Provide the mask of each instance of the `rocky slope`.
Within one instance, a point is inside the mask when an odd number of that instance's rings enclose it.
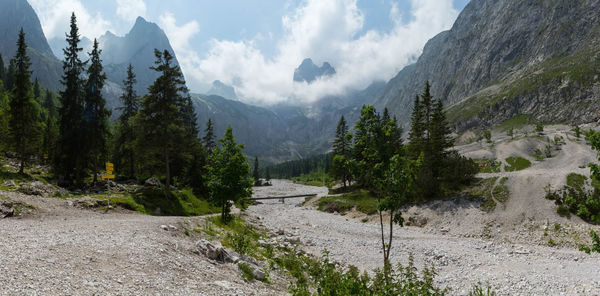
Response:
[[[482,125],[495,125],[518,114],[528,114],[541,121],[554,121],[579,123],[595,119],[600,106],[600,49],[600,18],[597,12],[600,8],[600,2],[580,0],[575,1],[501,0],[473,0],[462,11],[451,30],[439,34],[428,42],[416,64],[407,67],[388,83],[386,90],[376,101],[377,106],[386,106],[401,119],[408,121],[414,96],[422,91],[425,81],[429,80],[432,84],[432,92],[435,97],[442,98],[449,109],[448,115],[459,130]]]
[[[26,41],[29,47],[28,52],[32,65],[33,77],[38,79],[42,86],[52,89],[58,89],[60,78],[62,71],[62,65],[58,59],[54,56],[43,32],[38,16],[26,0],[2,0],[0,3],[0,41],[0,51],[6,66],[15,55],[17,47],[16,43],[19,31],[22,27],[26,35]]]

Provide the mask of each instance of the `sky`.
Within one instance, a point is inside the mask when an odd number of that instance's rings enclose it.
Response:
[[[71,12],[76,13],[81,34],[90,39],[99,37],[107,31],[123,36],[130,30],[138,16],[158,24],[168,36],[191,91],[201,93],[207,91],[214,80],[219,80],[234,87],[241,101],[258,104],[270,104],[282,102],[311,102],[327,95],[340,95],[352,90],[364,89],[375,80],[389,80],[405,66],[415,62],[427,41],[438,33],[451,27],[459,13],[470,0],[168,0],[28,0],[38,14],[47,39],[64,38]],[[318,66],[327,61],[337,70],[336,75],[318,80],[310,84],[293,82],[293,71],[305,58],[311,58]]]

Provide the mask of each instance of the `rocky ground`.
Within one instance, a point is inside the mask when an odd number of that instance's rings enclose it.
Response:
[[[433,230],[429,227],[405,227],[396,229],[392,254],[392,262],[407,264],[409,255],[413,254],[417,267],[432,263],[438,272],[437,282],[452,289],[452,295],[462,295],[467,294],[473,284],[480,283],[491,286],[500,295],[600,295],[600,255],[588,255],[573,248],[556,248],[523,242],[508,242],[482,238],[470,238]],[[266,201],[260,205],[250,207],[247,213],[259,217],[263,224],[272,229],[281,229],[299,238],[309,252],[319,256],[324,248],[329,251],[332,259],[346,265],[354,265],[364,270],[372,270],[382,266],[382,254],[380,250],[380,232],[378,224],[367,222],[335,214],[324,213],[308,207],[299,206],[303,201],[303,197],[282,202],[276,201]],[[272,187],[256,188],[255,196],[268,196],[284,194],[309,193],[325,194],[324,188],[306,186],[275,180]]]
[[[75,207],[71,200],[32,196],[11,192],[0,192],[2,197],[25,202],[35,206],[35,214],[18,218],[0,219],[0,294],[5,295],[199,295],[278,295],[285,294],[287,283],[274,279],[272,285],[256,281],[249,283],[243,279],[236,264],[220,264],[199,254],[195,244],[196,240],[185,235],[182,229],[186,225],[202,224],[202,218],[162,217],[149,216],[123,211],[112,211],[108,213]]]

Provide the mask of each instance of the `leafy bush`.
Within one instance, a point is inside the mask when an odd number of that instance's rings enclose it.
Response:
[[[588,222],[599,224],[600,222],[600,191],[597,187],[592,190],[587,190],[584,185],[587,178],[577,174],[569,174],[567,177],[567,184],[562,189],[555,191],[548,190],[546,196],[547,199],[555,201],[556,205],[558,206],[557,211],[558,214],[564,217],[570,217],[570,214],[574,214]]]
[[[343,213],[354,208],[358,211],[368,214],[373,214],[377,212],[377,200],[368,190],[358,190],[353,192],[337,196],[332,196],[324,197],[319,200],[318,207],[319,210],[333,213],[334,212]]]
[[[592,239],[592,246],[590,247],[586,246],[582,244],[579,244],[579,250],[587,253],[588,254],[592,253],[590,252],[595,252],[600,253],[600,238],[596,232],[592,230],[591,229],[590,234],[590,235]]]

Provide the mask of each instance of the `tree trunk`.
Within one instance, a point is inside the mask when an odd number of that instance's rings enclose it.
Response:
[[[25,159],[22,155],[21,158],[19,173],[22,174],[24,173]]]
[[[382,248],[384,260],[384,272],[388,264],[387,259],[385,241],[384,233],[384,229],[383,220],[382,211],[379,210],[378,213],[379,213],[381,234]],[[386,271],[386,275],[387,277],[387,273]]]
[[[130,171],[129,169],[130,177],[133,178],[134,176],[134,167],[133,152],[131,151],[129,151],[129,157]]]
[[[170,189],[170,170],[169,157],[169,153],[167,148],[165,146],[165,158],[166,178],[165,187],[166,193],[168,193]]]

